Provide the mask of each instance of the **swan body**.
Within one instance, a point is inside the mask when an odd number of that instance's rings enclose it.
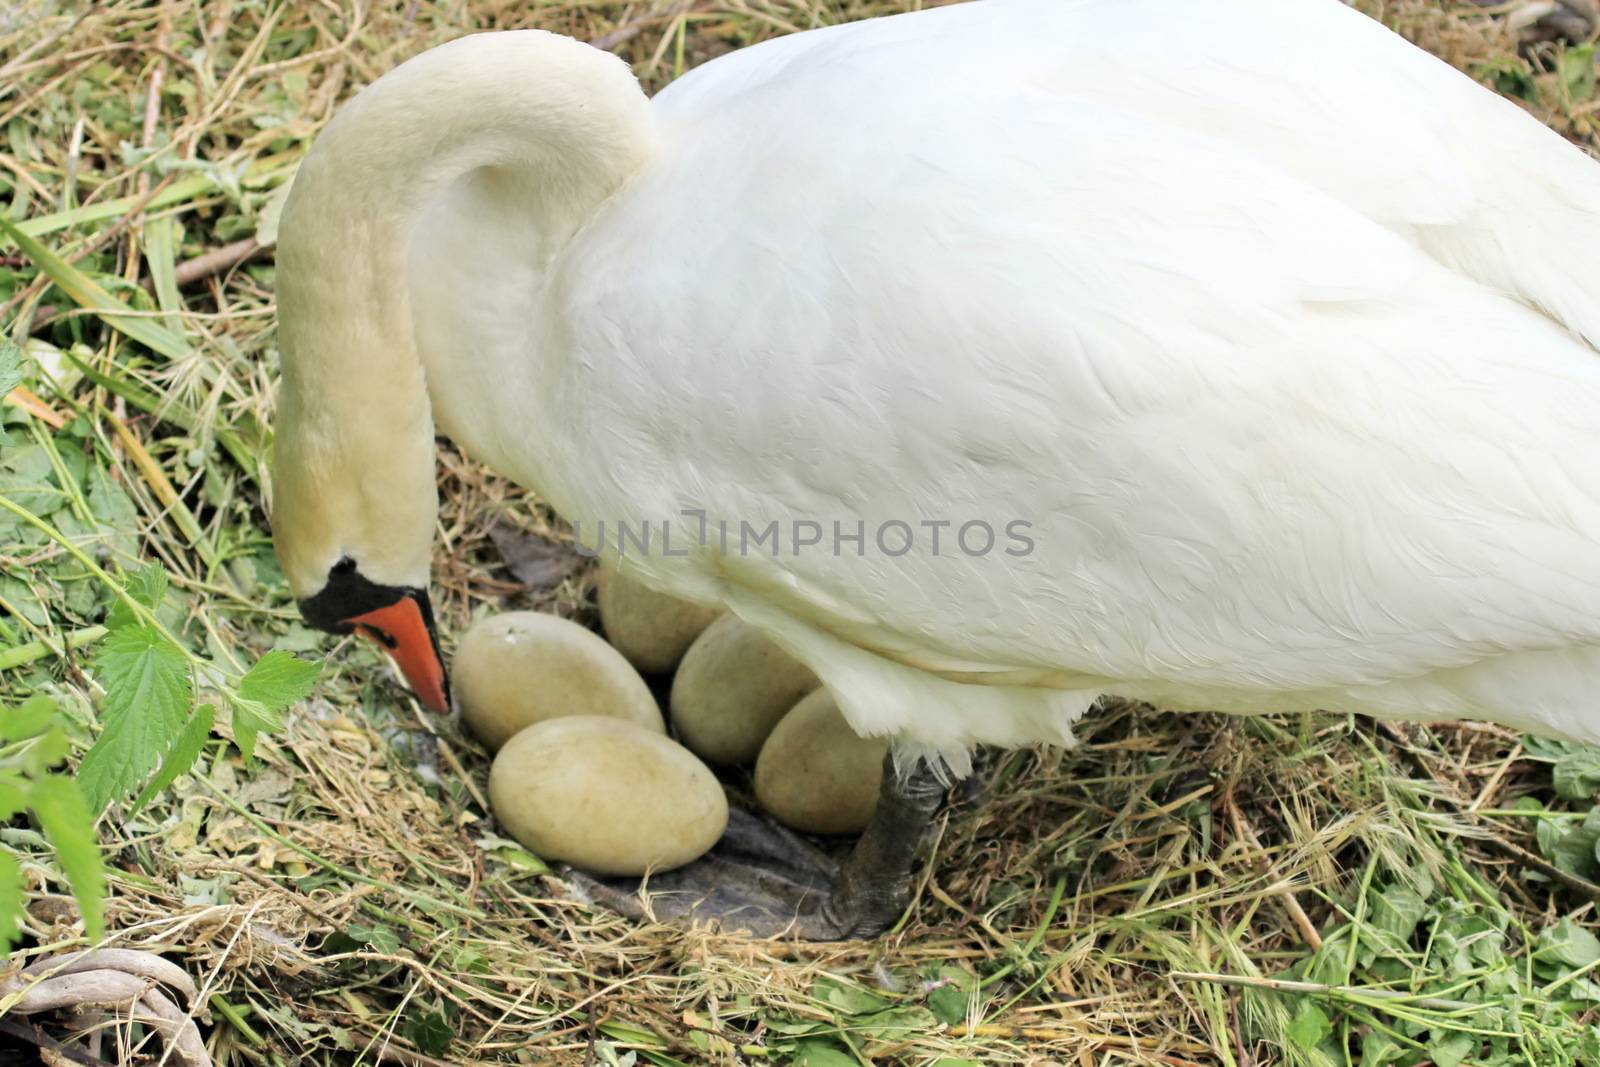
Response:
[[[548,500],[592,543],[601,527],[654,530],[652,550],[604,539],[629,574],[676,596],[729,607],[814,669],[857,730],[934,748],[959,766],[968,745],[1068,741],[1072,722],[1104,693],[1186,710],[1348,710],[1409,719],[1475,718],[1600,743],[1600,425],[1600,166],[1517,108],[1334,0],[985,0],[794,35],[713,60],[647,102],[621,63],[586,46],[535,31],[469,37],[423,55],[370,87],[331,124],[297,177],[279,245],[284,371],[274,528],[296,594],[315,603],[345,560],[375,587],[425,590],[434,516],[433,429]],[[776,525],[779,540],[724,550],[716,531]]]

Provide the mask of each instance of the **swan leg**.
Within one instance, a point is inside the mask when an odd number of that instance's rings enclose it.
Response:
[[[894,925],[910,899],[911,873],[926,832],[943,801],[945,786],[931,769],[918,760],[912,769],[896,771],[891,755],[886,760],[879,802],[871,821],[842,864],[766,817],[734,809],[723,837],[707,855],[682,868],[644,878],[601,878],[571,869],[566,875],[583,897],[637,920],[714,924],[727,931],[744,931],[756,937],[796,937],[806,940],[835,940],[876,936]]]
[[[897,769],[892,751],[885,756],[878,804],[867,827],[840,868],[829,895],[820,911],[838,937],[875,937],[894,925],[910,901],[913,870],[923,841],[945,799],[946,785],[927,762],[917,759]]]

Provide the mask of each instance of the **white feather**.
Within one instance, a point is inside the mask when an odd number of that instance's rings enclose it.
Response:
[[[1413,718],[1474,717],[1600,742],[1600,473],[1590,451],[1600,438],[1600,167],[1517,109],[1334,0],[992,0],[786,37],[709,63],[653,101],[660,148],[557,252],[530,260],[521,227],[538,189],[511,170],[477,172],[432,204],[411,247],[412,313],[440,427],[584,525],[672,521],[681,547],[694,529],[683,508],[737,524],[949,522],[1031,523],[1032,554],[715,552],[630,559],[637,575],[682,595],[725,603],[815,668],[858,729],[958,753],[965,744],[1069,740],[1072,722],[1102,693],[1233,712],[1326,707]]]

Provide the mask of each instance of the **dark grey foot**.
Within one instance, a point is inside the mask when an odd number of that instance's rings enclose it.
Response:
[[[741,931],[760,938],[781,936],[823,941],[876,936],[894,925],[910,900],[912,869],[923,837],[944,796],[944,786],[922,764],[906,778],[898,777],[886,758],[884,784],[874,818],[842,864],[769,819],[734,809],[724,836],[706,856],[682,868],[644,878],[598,878],[573,869],[566,874],[589,899],[635,919],[712,924],[728,932]]]

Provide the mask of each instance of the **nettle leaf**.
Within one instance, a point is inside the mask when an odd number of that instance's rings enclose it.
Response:
[[[169,584],[169,579],[163,567],[156,563],[148,563],[127,575],[126,587],[129,593],[145,607],[154,610],[164,598]]]
[[[246,700],[258,702],[273,711],[281,711],[310,694],[320,673],[321,664],[300,659],[287,651],[275,650],[267,653],[253,665],[240,682],[239,693]]]
[[[253,758],[256,737],[263,732],[272,733],[283,729],[283,710],[310,693],[320,673],[320,664],[300,659],[286,651],[276,650],[267,653],[253,665],[240,682],[237,698],[232,701],[233,711],[232,721],[234,737],[246,761]]]
[[[158,564],[151,563],[124,574],[124,589],[134,600],[147,609],[153,611],[159,606],[166,594],[169,579],[164,569]],[[109,611],[106,622],[107,627],[113,630],[138,623],[138,617],[124,601],[118,598]]]
[[[211,732],[214,720],[214,707],[207,703],[198,708],[189,718],[178,739],[167,753],[156,776],[148,783],[131,806],[128,816],[135,814],[192,767],[200,755]]]
[[[193,698],[192,678],[185,655],[149,625],[130,625],[114,631],[103,642],[95,662],[95,674],[106,692],[100,736],[81,761],[78,779],[93,810],[102,811],[107,804],[132,792],[180,737],[188,720]]]
[[[258,701],[236,698],[231,701],[233,736],[242,756],[247,763],[253,760],[256,741],[260,733],[273,733],[281,730],[284,724],[282,713]]]
[[[55,850],[84,918],[86,936],[96,942],[103,933],[101,907],[106,888],[105,871],[93,827],[93,815],[76,782],[66,777],[52,775],[34,782],[31,791],[31,805],[48,841]]]

